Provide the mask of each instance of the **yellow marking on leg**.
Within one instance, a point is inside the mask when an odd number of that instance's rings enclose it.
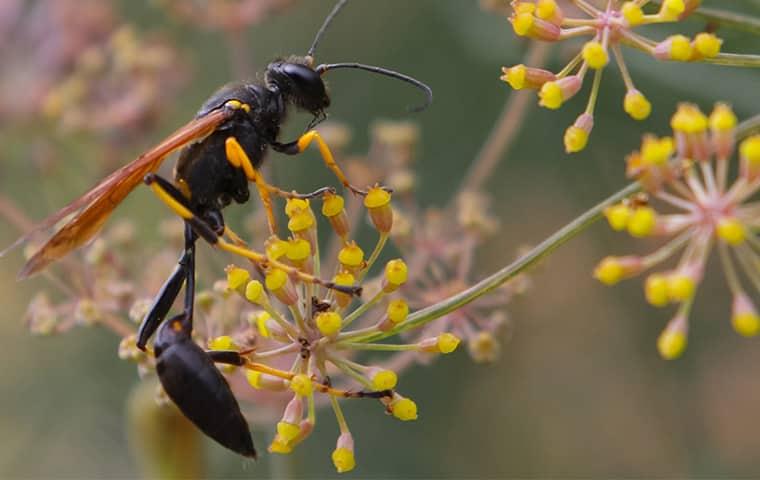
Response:
[[[282,270],[291,276],[297,277],[302,282],[321,285],[327,287],[326,283],[320,279],[314,276],[304,272],[290,265],[269,258],[263,254],[238,245],[234,245],[220,238],[216,245],[219,249],[247,258],[264,267],[268,266],[274,268]]]
[[[268,186],[259,173],[253,166],[247,154],[235,137],[228,137],[225,142],[225,149],[228,160],[231,164],[237,168],[242,168],[248,180],[252,182],[256,185],[257,189],[266,213],[270,234],[276,234],[277,230],[277,225],[269,190]]]
[[[242,366],[246,369],[269,375],[289,381],[293,379],[296,375],[295,373],[277,369],[261,363],[251,361],[246,359],[246,363]],[[317,381],[313,375],[310,379],[314,387],[314,389],[322,393],[345,398],[360,398],[364,396],[361,393],[338,389],[326,385]]]
[[[329,148],[320,135],[316,130],[311,130],[300,137],[297,142],[298,150],[302,153],[310,145],[312,141],[316,141],[320,154],[325,164],[345,187],[357,194],[366,195],[366,193],[350,184],[347,178],[336,162]]]
[[[154,180],[149,186],[162,202],[163,202],[179,216],[186,220],[193,218],[193,213],[183,205],[175,199]]]

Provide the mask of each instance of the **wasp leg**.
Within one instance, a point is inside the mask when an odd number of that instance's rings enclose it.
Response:
[[[295,375],[295,373],[281,370],[259,363],[250,361],[239,355],[240,360],[235,359],[231,354],[238,353],[233,351],[218,351],[215,353],[224,354],[218,356],[223,360],[215,360],[221,363],[227,363],[235,365],[242,366],[247,369],[287,380],[291,380]],[[393,396],[393,390],[369,391],[353,391],[334,388],[331,386],[317,381],[312,376],[312,384],[315,390],[333,396],[348,398],[373,398],[377,399],[384,398],[389,398]],[[210,355],[214,352],[206,352]]]
[[[192,318],[186,313],[182,313],[165,322],[159,327],[154,345],[157,373],[164,390],[186,417],[207,435],[230,450],[247,457],[256,458],[256,453],[247,423],[240,410],[239,405],[226,380],[214,364],[213,360],[191,338]]]
[[[214,231],[209,224],[191,211],[186,204],[180,193],[166,180],[155,174],[151,173],[145,176],[144,181],[164,203],[191,226],[195,233],[216,248],[247,258],[263,268],[271,267],[281,270],[303,282],[315,284],[344,293],[351,295],[361,295],[361,286],[348,286],[338,285],[333,282],[324,281],[316,277],[284,263],[270,259],[266,255],[240,245],[228,242],[219,233]]]
[[[195,246],[197,236],[190,226],[185,224],[185,244],[183,252],[174,271],[164,284],[155,299],[146,316],[138,328],[136,346],[145,352],[147,342],[167,315],[177,296],[183,284],[187,281],[188,285],[186,292],[184,307],[184,312],[192,319],[194,300],[194,268]]]
[[[253,165],[248,155],[235,137],[228,137],[225,142],[225,149],[227,158],[230,164],[237,168],[242,168],[248,180],[254,183],[256,186],[266,212],[270,233],[274,235],[277,231],[277,225],[272,205],[271,194],[286,198],[296,198],[309,199],[321,196],[328,192],[334,193],[334,189],[330,187],[322,188],[310,193],[305,194],[301,194],[294,192],[288,192],[266,182],[260,173]]]
[[[325,164],[334,174],[343,185],[357,195],[365,196],[367,192],[352,185],[337,164],[331,151],[320,135],[316,130],[310,130],[295,141],[283,144],[278,142],[271,144],[272,148],[278,152],[289,155],[296,155],[301,153],[314,141],[316,142],[321,156]]]

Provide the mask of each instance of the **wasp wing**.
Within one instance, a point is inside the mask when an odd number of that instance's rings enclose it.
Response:
[[[100,229],[117,205],[140,183],[146,174],[156,170],[168,155],[189,143],[207,136],[232,115],[231,111],[225,108],[220,108],[192,121],[180,128],[154,148],[111,174],[86,193],[43,221],[13,245],[21,244],[39,231],[49,228],[61,219],[74,212],[79,212],[50,238],[41,249],[30,258],[18,275],[19,279],[27,278],[89,241]]]

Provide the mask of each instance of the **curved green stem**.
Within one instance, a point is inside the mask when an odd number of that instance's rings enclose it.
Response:
[[[374,342],[395,335],[408,330],[418,328],[425,324],[457,309],[492,291],[509,280],[536,264],[556,249],[583,231],[601,217],[606,208],[639,191],[641,187],[638,182],[634,182],[601,202],[572,221],[546,239],[521,258],[492,274],[471,287],[442,301],[413,313],[402,323],[387,331],[373,334],[353,341]]]
[[[706,58],[699,60],[699,62],[719,65],[741,67],[746,67],[755,68],[760,67],[760,55],[725,53],[721,53],[712,58]]]
[[[424,325],[449,313],[487,294],[521,273],[529,269],[562,245],[573,238],[602,217],[606,208],[639,191],[642,187],[635,181],[591,208],[547,238],[528,253],[467,289],[440,302],[412,313],[405,321],[387,331],[374,333],[352,339],[356,342],[375,342]],[[760,130],[760,115],[756,115],[738,125],[736,131],[736,138],[740,140]]]

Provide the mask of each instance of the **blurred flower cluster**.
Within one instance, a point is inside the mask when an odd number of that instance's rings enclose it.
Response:
[[[652,253],[644,256],[607,257],[596,267],[595,276],[602,282],[610,285],[660,266],[681,251],[682,255],[674,267],[652,273],[645,279],[644,290],[646,299],[652,306],[661,307],[678,304],[677,312],[659,337],[658,346],[661,355],[667,359],[677,358],[686,346],[689,323],[688,316],[698,288],[705,274],[707,261],[712,250],[716,248],[725,277],[733,297],[731,322],[735,330],[743,336],[754,336],[760,332],[760,317],[745,286],[747,282],[756,295],[760,290],[760,243],[755,232],[760,224],[760,204],[752,200],[760,187],[760,135],[756,134],[745,139],[738,145],[738,157],[734,164],[736,116],[726,104],[717,104],[709,117],[692,104],[681,104],[671,120],[673,135],[660,138],[650,135],[644,136],[640,150],[627,157],[627,170],[629,177],[638,180],[649,196],[673,212],[668,213],[658,212],[647,199],[635,198],[608,208],[605,213],[611,227],[619,231],[625,230],[635,238],[658,236],[669,238],[668,242]]]
[[[649,13],[644,12],[649,1],[607,1],[601,8],[586,0],[569,1],[564,7],[554,0],[520,1],[514,0],[509,18],[515,33],[519,36],[549,42],[557,42],[584,37],[591,37],[564,68],[557,73],[521,64],[503,68],[502,80],[515,89],[532,89],[537,91],[540,106],[550,109],[557,109],[579,92],[589,71],[593,70],[593,81],[586,108],[564,134],[564,145],[568,153],[577,152],[585,148],[594,123],[594,111],[600,87],[602,74],[612,55],[617,64],[626,87],[623,103],[623,110],[635,120],[644,120],[650,115],[652,107],[645,95],[637,89],[626,65],[620,45],[632,47],[660,60],[695,62],[713,59],[720,55],[722,40],[711,32],[700,32],[693,39],[679,34],[670,36],[663,40],[652,40],[636,31],[641,26],[682,21],[699,6],[700,0],[666,0],[659,3],[659,8]],[[570,16],[567,11],[579,16]]]
[[[0,41],[7,46],[0,55],[4,67],[0,79],[0,118],[33,119],[44,116],[58,120],[65,128],[109,134],[122,138],[134,131],[144,132],[157,112],[172,101],[186,75],[186,69],[176,50],[167,43],[156,38],[144,37],[122,22],[111,3],[94,0],[72,0],[25,2],[20,0],[7,0],[0,7]]]
[[[158,5],[167,11],[169,15],[178,20],[193,26],[213,30],[238,31],[260,23],[271,15],[279,12],[291,6],[295,0],[158,0]]]

